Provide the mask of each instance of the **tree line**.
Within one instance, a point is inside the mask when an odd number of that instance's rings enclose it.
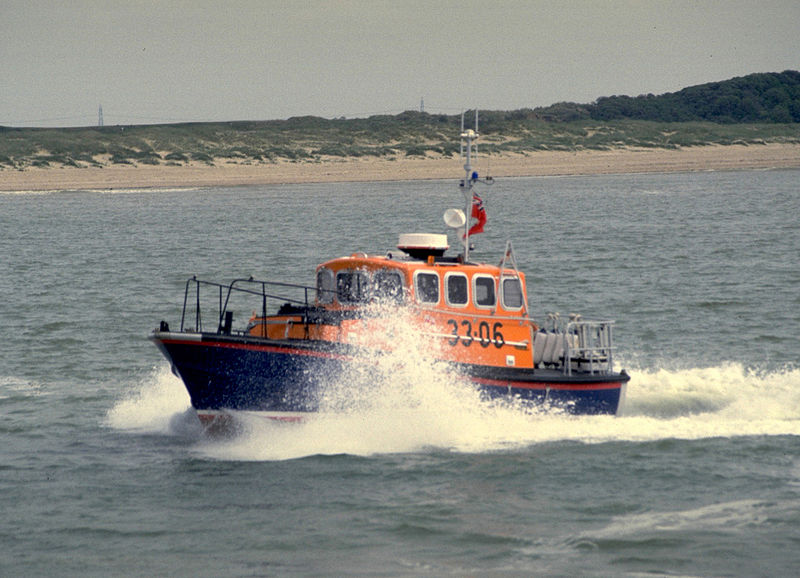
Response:
[[[720,82],[714,82],[688,87],[677,92],[658,95],[648,94],[634,97],[617,95],[599,98],[591,104],[559,103],[534,111],[540,118],[553,121],[593,120],[604,121],[624,119],[673,122],[708,121],[718,123],[800,123],[800,72],[788,70],[780,73],[757,73]]]

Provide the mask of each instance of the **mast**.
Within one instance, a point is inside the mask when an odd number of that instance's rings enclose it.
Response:
[[[469,230],[471,226],[472,188],[473,187],[472,176],[471,156],[472,152],[473,142],[479,135],[473,130],[465,131],[464,126],[464,117],[465,113],[462,112],[461,123],[461,147],[462,155],[465,160],[464,168],[465,172],[465,177],[462,183],[462,188],[465,200],[465,213],[466,217],[464,228],[464,234],[463,238],[464,246],[464,262],[469,262],[469,257],[470,244],[469,235]]]
[[[473,200],[473,186],[479,181],[477,172],[473,172],[472,161],[473,153],[477,159],[477,140],[479,136],[478,129],[478,112],[476,108],[475,115],[475,129],[469,129],[465,130],[464,123],[465,112],[462,112],[461,123],[461,153],[465,160],[464,168],[465,172],[465,177],[461,184],[465,200],[465,211],[466,221],[464,225],[464,234],[463,238],[464,246],[464,260],[466,263],[469,259],[470,244],[469,241],[469,231],[471,227],[471,220]],[[492,184],[492,178],[488,176],[481,181],[487,184]]]

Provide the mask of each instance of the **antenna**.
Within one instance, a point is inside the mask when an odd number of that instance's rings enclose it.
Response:
[[[473,200],[473,195],[472,190],[474,183],[472,172],[471,158],[475,144],[474,142],[479,136],[475,130],[465,130],[464,125],[465,112],[462,112],[461,125],[462,123],[461,138],[461,146],[462,156],[465,160],[464,168],[465,172],[465,176],[462,185],[465,201],[465,215],[471,215],[471,211]],[[466,219],[464,225],[464,261],[468,263],[470,246],[469,243],[469,236],[470,220]],[[476,111],[476,120],[477,118],[477,109]]]
[[[476,139],[478,135],[478,110],[476,106],[475,115],[475,129]],[[478,152],[478,145],[476,141],[475,146],[475,156],[477,160]]]
[[[464,195],[465,203],[465,216],[463,241],[464,245],[464,261],[467,262],[469,258],[470,245],[469,240],[470,221],[466,216],[472,214],[473,198],[474,194],[472,190],[475,184],[479,182],[488,185],[493,184],[493,178],[487,175],[484,179],[479,179],[477,172],[473,172],[472,163],[473,156],[477,157],[477,139],[479,138],[478,127],[478,111],[476,108],[475,115],[475,129],[465,129],[464,124],[465,116],[465,112],[462,112],[461,121],[461,155],[465,162],[464,166],[465,174],[465,178],[461,183],[461,187]]]
[[[461,129],[460,133],[462,136],[460,143],[460,157],[463,158],[464,156],[464,141],[463,137],[464,133],[464,117],[465,113],[466,112],[462,111],[461,120]]]

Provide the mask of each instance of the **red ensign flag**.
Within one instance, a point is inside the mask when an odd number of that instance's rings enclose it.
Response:
[[[474,192],[473,195],[471,217],[478,220],[469,230],[468,234],[471,235],[483,232],[487,219],[486,211],[485,210],[482,199],[478,193]]]

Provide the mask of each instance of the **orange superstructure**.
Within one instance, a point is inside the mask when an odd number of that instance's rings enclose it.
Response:
[[[347,343],[362,343],[367,339],[373,347],[392,348],[392,325],[397,323],[399,307],[405,314],[404,320],[415,324],[419,338],[426,340],[436,356],[449,361],[502,367],[533,367],[533,336],[536,326],[528,316],[524,274],[512,268],[482,264],[462,263],[457,260],[431,255],[424,259],[392,254],[377,256],[358,253],[324,262],[317,269],[317,307],[331,314],[318,316],[319,322],[310,325],[289,311],[265,318],[253,317],[248,331],[256,337],[266,331],[269,338],[308,339]]]

